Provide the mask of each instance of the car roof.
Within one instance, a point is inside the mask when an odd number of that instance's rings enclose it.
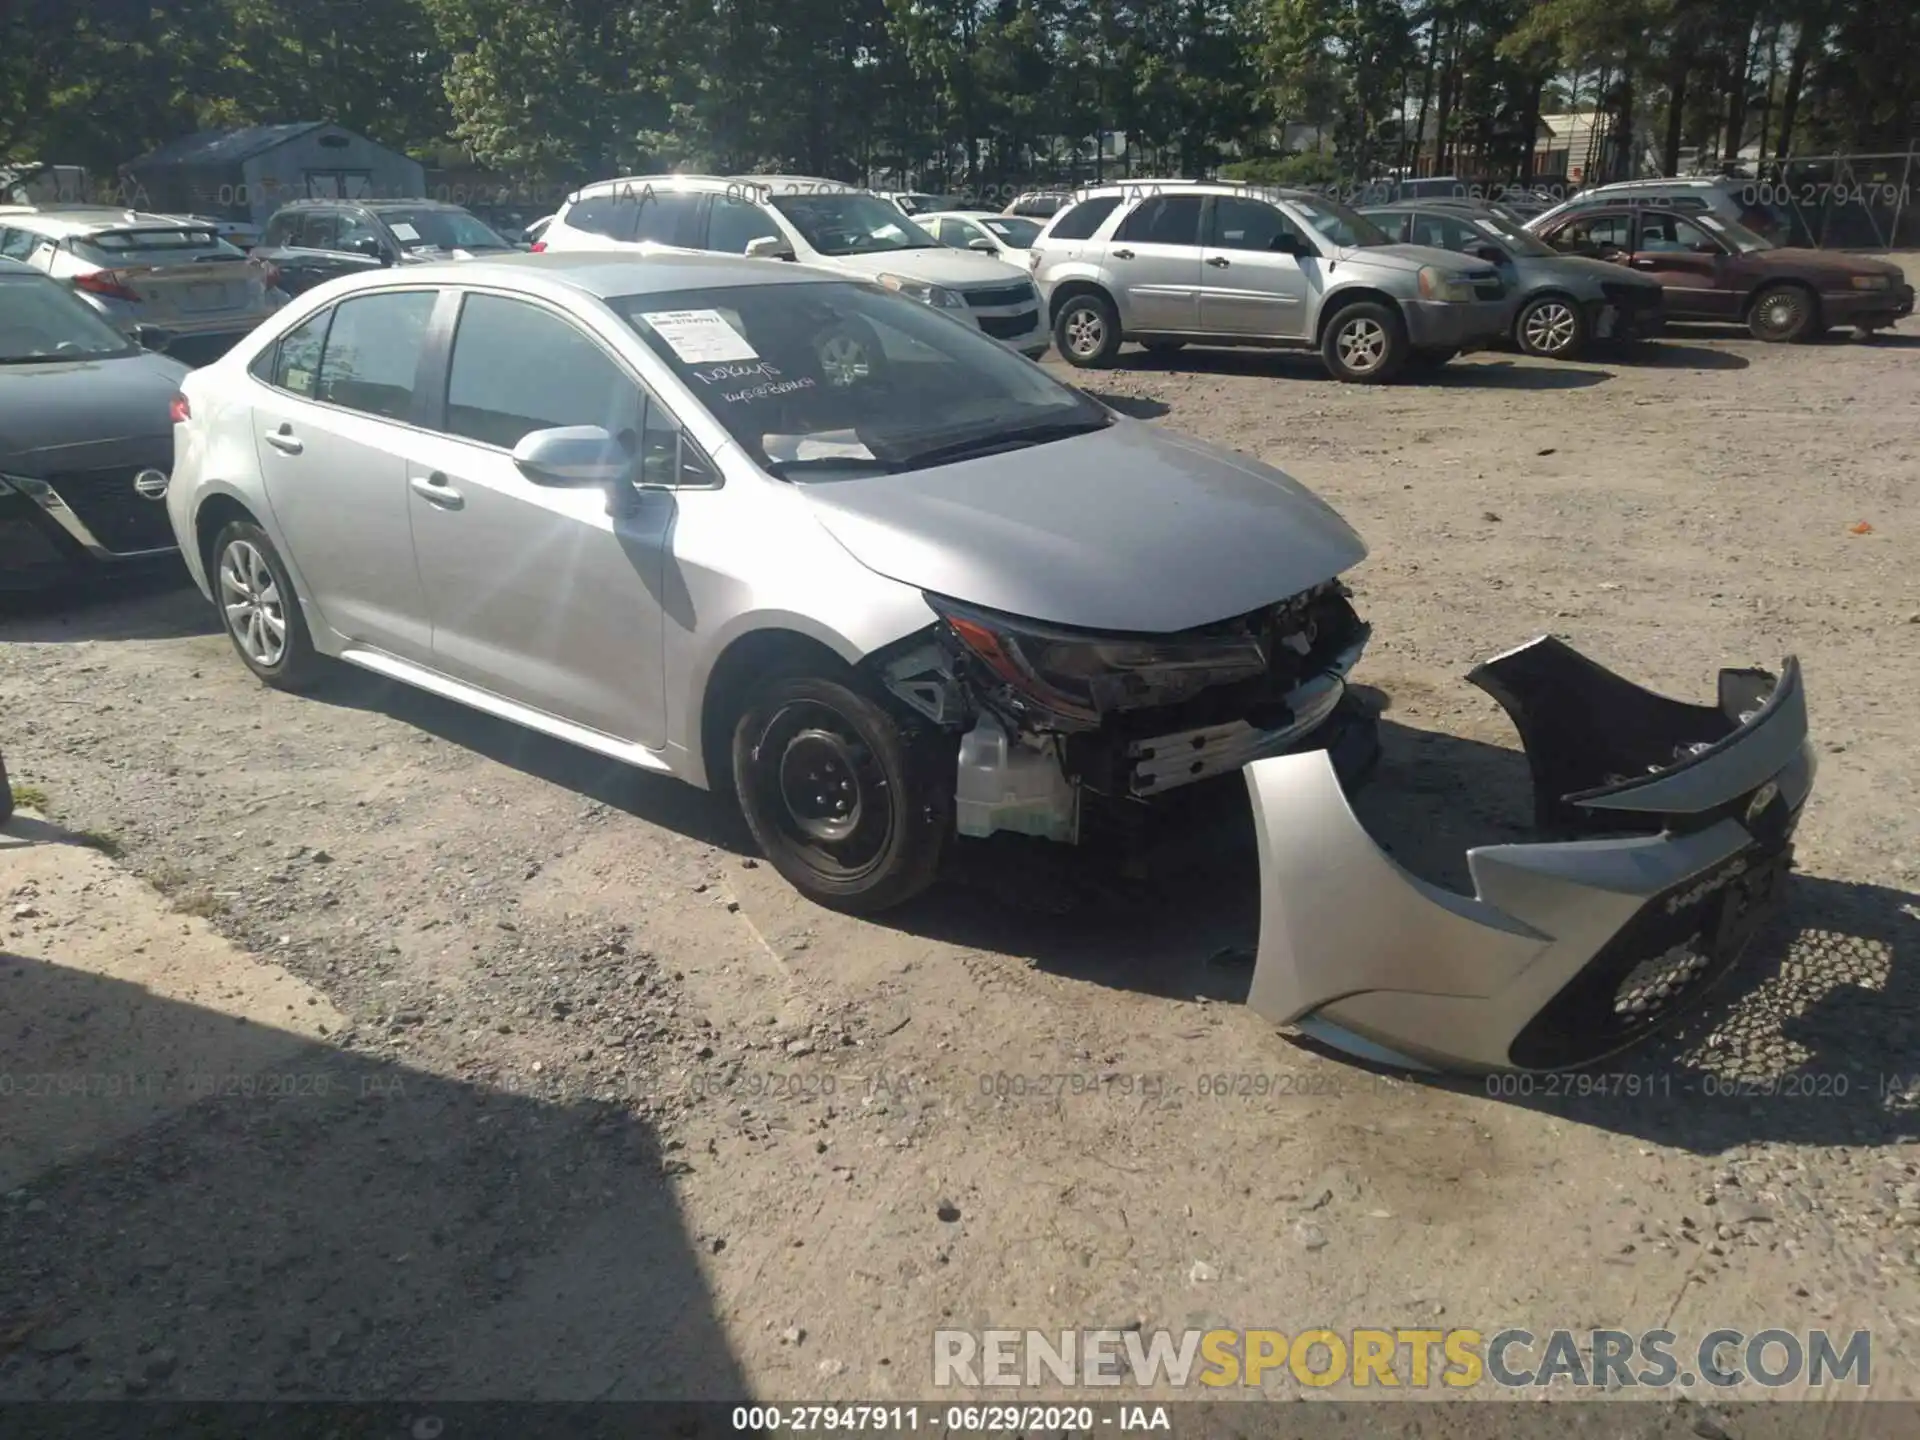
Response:
[[[641,255],[608,250],[518,252],[500,257],[442,261],[375,271],[355,278],[354,293],[369,289],[417,287],[422,284],[460,283],[518,288],[529,284],[536,290],[555,285],[600,299],[717,287],[846,282],[848,277],[832,271],[777,260],[664,248]]]
[[[25,228],[54,237],[62,237],[128,229],[212,229],[209,223],[179,216],[138,211],[121,207],[103,206],[0,207],[0,217],[22,224]]]
[[[464,207],[448,202],[425,198],[413,199],[390,197],[385,199],[309,198],[285,202],[275,213],[345,206],[352,206],[377,212],[384,209],[401,208],[412,210],[430,209],[435,210],[464,211]]]
[[[1587,193],[1604,193],[1612,191],[1653,188],[1678,188],[1685,189],[1716,188],[1747,183],[1722,177],[1665,177],[1612,182],[1595,187]]]

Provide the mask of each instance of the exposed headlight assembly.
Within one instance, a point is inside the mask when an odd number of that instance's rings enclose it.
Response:
[[[1254,635],[1142,637],[1100,635],[1048,626],[968,607],[938,596],[926,597],[962,646],[1023,702],[1072,727],[1093,728],[1112,710],[1177,703],[1217,684],[1264,675],[1270,662],[1264,643]]]
[[[880,285],[910,298],[940,309],[966,310],[966,302],[957,292],[935,284],[889,273],[878,275],[877,280]]]
[[[1851,277],[1850,284],[1855,290],[1884,290],[1890,288],[1890,281],[1886,275],[1860,275]]]
[[[1435,266],[1423,266],[1418,273],[1419,289],[1422,299],[1454,303],[1469,303],[1477,298],[1472,284]]]

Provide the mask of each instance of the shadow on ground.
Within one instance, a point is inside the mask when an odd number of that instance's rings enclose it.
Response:
[[[1750,368],[1752,362],[1746,356],[1724,350],[1710,349],[1703,346],[1675,343],[1671,338],[1610,347],[1595,355],[1605,363],[1633,369],[1681,369],[1732,372]]]
[[[0,642],[37,643],[69,643],[97,640],[150,640],[219,633],[221,624],[214,608],[193,587],[183,566],[173,564],[123,576],[95,577],[50,589],[24,593],[0,593]]]
[[[143,986],[0,950],[0,1044],[8,1053],[0,1155],[9,1150],[6,1117],[25,1105],[59,1108],[56,1133],[127,1136],[65,1159],[0,1201],[0,1401],[120,1398],[243,1399],[737,1399],[747,1394],[675,1202],[666,1154],[649,1124],[629,1104],[500,1093],[158,996]],[[66,1065],[64,1057],[104,1025],[117,1037],[108,1057]]]
[[[1336,383],[1317,354],[1311,351],[1246,348],[1209,348],[1190,346],[1177,352],[1157,354],[1135,349],[1124,351],[1114,368],[1139,373],[1189,373],[1312,380]],[[1463,357],[1427,374],[1406,374],[1396,383],[1440,387],[1557,391],[1592,387],[1612,379],[1609,371],[1574,365],[1522,365],[1493,351],[1484,356]]]

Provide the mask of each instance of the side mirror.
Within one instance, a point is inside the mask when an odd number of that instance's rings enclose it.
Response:
[[[968,244],[968,249],[989,254],[997,254],[998,248],[993,241],[984,237],[972,239]]]
[[[1282,231],[1275,234],[1269,242],[1268,250],[1273,253],[1298,256],[1302,253],[1298,237],[1288,231]]]
[[[383,243],[376,236],[363,236],[350,241],[346,247],[348,252],[379,260],[383,264],[392,264],[391,257]]]
[[[774,237],[762,237],[750,241],[744,253],[751,258],[793,259],[792,247],[782,238]]]
[[[1710,240],[1702,240],[1693,243],[1691,248],[1694,253],[1713,256],[1721,253],[1719,246]]]
[[[1499,247],[1490,244],[1477,246],[1472,249],[1471,253],[1477,258],[1497,266],[1507,263],[1509,258],[1506,252]]]
[[[534,484],[555,488],[587,488],[606,487],[630,481],[634,470],[634,456],[611,434],[600,426],[575,426],[536,430],[523,437],[512,453],[513,464]]]
[[[157,352],[164,352],[174,338],[172,332],[162,327],[152,325],[142,324],[134,327],[133,336],[136,343],[144,349]]]

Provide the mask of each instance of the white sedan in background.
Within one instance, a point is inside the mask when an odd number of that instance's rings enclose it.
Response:
[[[1010,216],[984,211],[959,211],[955,210],[916,215],[914,221],[950,248],[973,250],[992,255],[1022,269],[1028,269],[1029,248],[1044,227],[1045,221],[1022,216]]]

